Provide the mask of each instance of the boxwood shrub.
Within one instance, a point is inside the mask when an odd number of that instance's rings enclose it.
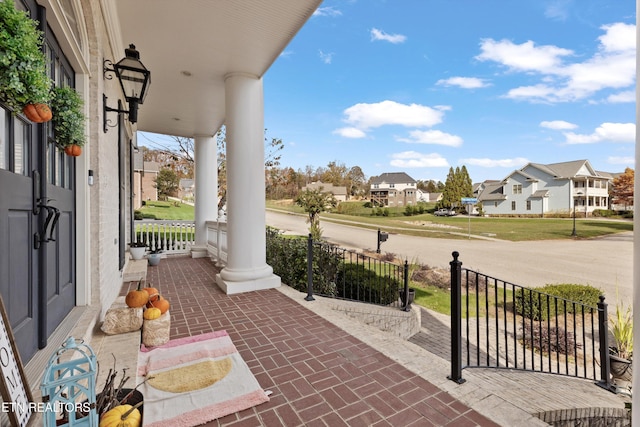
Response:
[[[382,276],[360,264],[354,264],[351,263],[342,265],[338,272],[336,287],[336,297],[366,302],[381,305],[387,305],[397,300],[398,296],[398,291],[401,284],[399,280],[388,276]]]
[[[524,288],[518,289],[515,293],[515,307],[516,313],[532,320],[546,320],[558,314],[571,313],[575,312],[580,315],[583,306],[585,306],[585,314],[589,306],[595,308],[602,293],[600,289],[588,285],[572,284],[549,284],[540,288],[532,289]]]

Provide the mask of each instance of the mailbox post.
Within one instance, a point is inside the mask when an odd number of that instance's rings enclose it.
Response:
[[[377,241],[377,248],[376,253],[380,253],[380,246],[382,242],[386,242],[388,238],[388,233],[384,232],[381,232],[380,228],[379,230],[378,228]]]

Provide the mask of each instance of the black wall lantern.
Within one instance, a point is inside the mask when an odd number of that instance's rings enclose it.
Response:
[[[133,44],[129,44],[129,48],[125,49],[125,58],[114,64],[109,60],[104,60],[103,65],[103,72],[104,78],[109,79],[113,78],[106,73],[113,72],[117,77],[129,106],[128,110],[117,108],[112,108],[107,106],[107,96],[103,94],[103,130],[106,134],[108,127],[107,112],[127,113],[129,121],[133,124],[137,122],[137,115],[138,105],[143,103],[147,93],[150,82],[150,71],[140,62],[140,55]]]

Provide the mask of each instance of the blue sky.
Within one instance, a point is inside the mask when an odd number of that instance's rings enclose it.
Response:
[[[466,165],[473,182],[502,178],[529,162],[548,164],[587,158],[597,170],[615,172],[634,166],[635,114],[635,1],[623,0],[326,0],[297,35],[264,77],[266,135],[284,140],[281,165],[303,170],[308,165],[315,168],[336,160],[348,166],[360,166],[367,177],[386,172],[404,171],[415,179],[444,181],[450,167]]]

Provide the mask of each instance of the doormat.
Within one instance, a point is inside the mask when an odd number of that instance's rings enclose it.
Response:
[[[175,427],[188,427],[197,426],[218,418],[253,407],[269,400],[267,393],[262,389],[235,347],[226,331],[218,331],[171,341],[161,346],[150,348],[142,346],[138,357],[137,382],[144,397],[144,427],[170,426]]]

